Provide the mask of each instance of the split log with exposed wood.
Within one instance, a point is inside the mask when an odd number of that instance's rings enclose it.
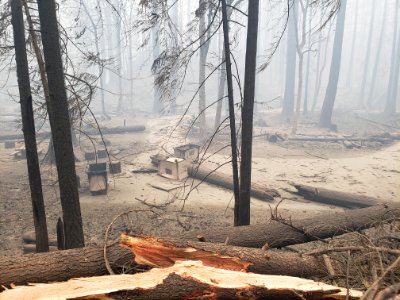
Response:
[[[325,266],[319,258],[285,251],[267,251],[260,249],[238,247],[221,244],[213,244],[194,241],[188,241],[173,239],[161,240],[154,238],[128,238],[122,236],[121,242],[135,253],[136,264],[133,260],[133,255],[130,251],[115,245],[107,248],[106,255],[111,268],[115,272],[119,272],[123,269],[127,270],[132,267],[138,267],[138,264],[154,267],[167,267],[173,265],[174,261],[191,259],[201,260],[206,265],[237,270],[246,270],[254,273],[278,275],[299,276],[307,278],[316,277],[324,278],[327,274]],[[101,275],[108,274],[103,254],[103,247],[88,247],[81,249],[77,249],[19,256],[10,256],[0,257],[0,285],[6,286],[12,284],[41,283],[55,281],[63,281],[71,278]]]
[[[228,189],[233,190],[233,181],[231,176],[226,175],[219,172],[214,172],[214,171],[203,166],[193,165],[188,168],[188,175],[196,179]],[[266,201],[274,200],[274,197],[280,197],[279,192],[273,189],[267,188],[266,186],[259,183],[252,183],[251,190],[251,196],[256,198],[260,200],[268,200]]]
[[[382,202],[381,200],[371,197],[363,195],[352,194],[338,191],[331,190],[323,188],[299,184],[292,184],[297,190],[296,194],[300,195],[309,200],[315,202],[338,206],[348,208],[363,208],[373,206],[378,204]]]
[[[356,231],[372,227],[377,224],[400,218],[400,203],[393,203],[391,204],[383,204],[371,207],[340,212],[332,213],[322,213],[314,217],[298,220],[279,220],[272,221],[268,224],[261,224],[246,226],[209,229],[202,231],[197,231],[184,233],[180,238],[190,240],[197,237],[197,239],[205,242],[224,243],[229,237],[229,244],[235,246],[260,248],[267,244],[272,248],[278,248],[290,245],[304,243],[319,239],[329,238],[349,232]]]
[[[350,290],[347,298],[345,289],[307,279],[294,277],[270,275],[262,275],[228,270],[206,266],[197,261],[184,261],[167,268],[156,268],[147,272],[122,276],[118,275],[75,279],[65,282],[22,287],[8,290],[0,294],[0,300],[22,300],[27,299],[32,300],[39,299],[44,300],[57,298],[61,300],[66,299],[191,299],[358,299],[363,295],[360,291]]]

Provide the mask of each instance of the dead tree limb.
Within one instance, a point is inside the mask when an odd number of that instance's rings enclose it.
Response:
[[[371,197],[362,195],[353,194],[337,191],[327,189],[323,188],[299,184],[292,184],[297,190],[296,194],[300,195],[309,200],[315,202],[338,206],[348,208],[363,208],[373,206],[378,204],[382,202],[381,200]]]

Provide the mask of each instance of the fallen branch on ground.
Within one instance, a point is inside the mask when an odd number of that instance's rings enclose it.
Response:
[[[381,203],[382,201],[378,199],[372,197],[361,195],[353,194],[337,191],[327,189],[323,188],[299,184],[292,184],[298,190],[295,193],[302,196],[308,200],[315,202],[338,206],[349,208],[363,208],[372,206]]]

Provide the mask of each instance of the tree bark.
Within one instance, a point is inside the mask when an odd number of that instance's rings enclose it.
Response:
[[[398,219],[400,215],[400,204],[393,204],[355,210],[351,210],[334,214],[330,213],[307,219],[294,221],[287,225],[277,221],[273,221],[268,224],[212,229],[202,232],[188,232],[172,239],[166,237],[165,241],[174,243],[178,246],[187,246],[202,250],[247,260],[253,264],[249,267],[249,271],[263,273],[295,275],[299,272],[303,272],[304,276],[320,276],[324,270],[320,268],[320,261],[304,255],[300,257],[294,253],[257,250],[234,247],[239,245],[243,247],[261,248],[267,244],[270,248],[302,243],[335,236],[356,230],[366,229],[382,222]],[[86,248],[18,256],[0,257],[0,285],[7,285],[11,283],[22,284],[29,282],[42,282],[64,280],[74,277],[84,277],[105,274],[106,270],[102,248]],[[113,270],[116,271],[131,261],[132,257],[131,253],[121,249],[118,245],[108,246],[107,257]],[[221,243],[225,243],[229,245],[211,245],[206,242]],[[200,240],[205,242],[197,242],[193,240]]]
[[[222,0],[222,17],[224,37],[224,45],[223,49],[225,50],[223,57],[226,61],[225,65],[227,70],[222,73],[226,73],[226,77],[228,85],[228,92],[229,114],[230,125],[231,145],[232,167],[232,183],[236,208],[240,202],[240,189],[239,182],[238,163],[236,127],[235,120],[235,111],[234,104],[233,85],[231,63],[230,51],[229,28],[228,21],[227,4],[225,0]],[[239,217],[237,214],[239,212],[235,209],[234,222],[235,225]],[[224,80],[221,87],[220,85],[220,90],[223,96],[224,86]],[[230,4],[233,1],[229,1]],[[221,106],[222,102],[221,96]]]
[[[255,91],[256,67],[257,46],[258,28],[259,0],[253,0],[249,1],[248,10],[247,40],[246,49],[245,71],[244,88],[242,112],[242,134],[241,153],[240,176],[240,199],[239,203],[235,203],[235,226],[250,225],[250,206],[251,184],[252,154],[253,126],[253,115]]]
[[[341,3],[336,22],[336,30],[334,40],[333,50],[328,84],[323,105],[321,112],[319,123],[320,127],[330,127],[334,104],[336,96],[340,71],[343,37],[347,0],[342,0]]]
[[[25,39],[24,22],[23,17],[22,4],[20,0],[11,0],[12,18],[12,22],[14,37],[14,42],[17,70],[17,75],[20,98],[22,121],[28,171],[29,182],[31,194],[33,212],[33,216],[37,245],[36,243],[36,252],[45,252],[49,251],[47,226],[44,202],[43,197],[41,177],[37,149],[34,117],[30,81]]]
[[[56,281],[64,281],[72,278],[96,276],[103,275],[108,273],[103,255],[103,247],[89,247],[81,249],[74,249],[49,252],[45,254],[28,254],[20,256],[6,256],[0,257],[0,285],[6,286],[12,283],[18,285],[30,283],[42,283]],[[301,255],[293,252],[277,251],[267,251],[260,249],[238,247],[227,245],[206,243],[173,239],[166,239],[166,243],[173,243],[176,247],[196,249],[200,252],[208,252],[209,258],[199,258],[206,265],[212,265],[210,258],[218,265],[218,260],[226,262],[219,267],[229,270],[229,258],[238,259],[248,266],[247,271],[260,274],[295,276],[307,278],[327,276],[327,272],[322,260],[313,256]],[[115,245],[107,248],[107,258],[112,269],[116,272],[128,267],[139,266],[134,261],[134,254],[129,250]],[[188,260],[182,255],[173,255],[169,253],[166,261],[168,265],[172,265],[177,260]],[[148,249],[148,253],[154,253],[154,249]],[[164,254],[159,253],[159,258]],[[181,254],[194,252],[190,252],[182,252]]]
[[[320,188],[304,185],[294,184],[294,187],[298,190],[296,193],[311,201],[316,202],[348,208],[364,208],[372,206],[377,205],[382,202],[378,199],[372,197],[361,195],[353,194],[337,191]]]
[[[78,277],[85,277],[108,274],[105,264],[103,249],[102,247],[87,247],[87,248],[63,250],[44,253],[20,255],[16,256],[0,256],[0,285],[36,283],[43,282],[62,281]],[[122,249],[119,245],[115,245],[108,248],[107,255],[111,268],[116,272],[123,269],[124,266],[128,266],[132,259],[132,254],[130,250]]]
[[[197,231],[184,233],[180,238],[189,240],[196,238],[205,242],[224,243],[228,237],[230,245],[246,247],[262,248],[266,243],[272,248],[278,248],[290,245],[309,242],[310,241],[332,237],[356,230],[360,230],[372,227],[376,224],[395,219],[400,217],[400,204],[384,204],[372,207],[345,211],[338,213],[326,213],[301,220],[273,221],[267,224],[236,227],[232,227],[217,229],[210,229],[206,231]]]
[[[221,173],[215,172],[213,170],[205,168],[200,166],[199,168],[193,166],[188,168],[189,176],[205,182],[219,186],[227,189],[234,190],[234,185],[231,177],[227,175]],[[275,190],[264,187],[262,184],[252,183],[251,188],[250,196],[256,198],[260,200],[270,201],[274,200],[274,197],[280,197],[279,193]]]
[[[205,266],[195,261],[178,262],[173,267],[153,269],[148,272],[131,275],[119,275],[77,279],[65,282],[11,289],[0,294],[0,299],[14,300],[28,299],[32,300],[67,299],[272,299],[305,299],[309,300],[328,299],[358,299],[363,293],[353,290],[347,290],[350,297],[346,297],[346,289],[302,278],[255,274],[236,271],[232,271]]]
[[[50,103],[48,110],[49,117],[52,130],[52,135],[57,166],[61,202],[65,227],[65,241],[67,249],[80,247],[84,247],[84,239],[78,189],[75,166],[75,159],[72,145],[71,128],[64,77],[64,72],[62,62],[55,0],[38,0],[38,7],[47,77],[49,85]]]

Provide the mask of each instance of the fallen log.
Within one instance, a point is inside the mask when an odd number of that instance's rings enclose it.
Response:
[[[327,273],[323,263],[319,258],[290,252],[278,251],[266,251],[259,249],[229,246],[222,244],[214,244],[191,241],[171,240],[161,241],[154,238],[151,247],[141,244],[141,249],[145,249],[146,253],[134,251],[137,263],[133,263],[133,255],[131,251],[115,245],[107,248],[107,257],[111,268],[117,273],[123,268],[138,267],[138,264],[150,266],[171,266],[175,261],[189,258],[201,260],[207,265],[209,261],[220,262],[215,266],[229,268],[228,262],[232,261],[231,266],[235,264],[253,273],[298,276],[307,278],[316,277],[325,277]],[[63,281],[71,278],[93,276],[108,274],[104,258],[102,247],[89,247],[81,249],[75,249],[17,256],[10,256],[0,257],[0,286],[6,286],[12,284],[41,283],[55,281]],[[185,256],[187,249],[191,250],[192,256]],[[193,256],[196,251],[204,255]],[[160,253],[160,247],[167,255]],[[168,247],[173,249],[168,251]]]
[[[292,184],[298,190],[295,193],[311,201],[321,203],[337,206],[348,208],[363,208],[373,206],[378,204],[382,202],[381,200],[371,197],[362,195],[353,194],[337,191],[327,189],[323,188],[299,184]]]
[[[145,130],[145,126],[123,126],[119,127],[104,127],[100,128],[101,133],[104,134],[120,134],[134,132],[140,132]],[[89,129],[85,129],[84,132],[89,135],[96,135],[100,134],[99,129],[97,128],[93,128]]]
[[[322,260],[313,256],[301,255],[297,253],[280,251],[268,251],[261,249],[238,247],[215,243],[207,243],[192,241],[185,241],[174,239],[160,239],[152,237],[136,236],[132,236],[121,234],[121,245],[130,249],[134,254],[134,259],[137,264],[153,267],[172,267],[177,261],[192,260],[196,260],[201,261],[204,265],[236,271],[247,271],[260,274],[279,275],[287,275],[306,278],[317,277],[324,277],[328,275],[326,268]]]
[[[187,242],[187,245],[195,248],[218,253],[243,259],[240,252],[247,253],[246,260],[252,263],[254,268],[258,265],[257,260],[261,258],[255,254],[268,256],[268,269],[264,264],[259,268],[275,274],[293,275],[300,271],[311,275],[320,263],[306,256],[300,257],[296,253],[277,252],[271,251],[263,252],[259,249],[255,252],[246,252],[252,249],[241,250],[230,246],[236,246],[260,248],[268,244],[269,248],[280,247],[336,236],[351,231],[360,230],[371,227],[378,223],[400,218],[400,204],[393,204],[389,205],[380,205],[368,208],[347,211],[340,213],[321,214],[317,217],[300,220],[294,220],[286,224],[274,220],[269,224],[233,227],[186,233],[175,239],[180,241],[197,240],[218,243],[228,242],[229,247],[217,249],[206,243]],[[84,248],[25,255],[21,256],[14,256],[0,257],[0,285],[7,285],[12,283],[21,284],[28,282],[44,282],[64,280],[75,277],[92,276],[106,274],[107,270],[104,261],[103,248]],[[132,260],[132,254],[126,250],[121,250],[119,246],[115,245],[108,249],[107,256],[113,270],[120,269]],[[255,273],[256,269],[249,269]],[[299,265],[295,265],[296,260]]]
[[[133,132],[140,132],[145,131],[145,126],[141,126],[140,125],[136,126],[114,127],[106,127],[99,129],[101,130],[101,134],[121,134]],[[10,134],[8,135],[0,135],[0,141],[4,141],[23,140],[23,135],[21,134]],[[100,133],[98,129],[99,128],[89,128],[91,129],[87,129],[83,130],[84,133],[88,135],[99,135]],[[38,139],[46,139],[50,137],[52,133],[48,132],[40,132],[36,134],[36,135]]]
[[[350,290],[347,298],[345,289],[307,279],[286,276],[264,275],[227,270],[205,266],[197,261],[184,261],[167,268],[156,268],[147,272],[122,276],[118,275],[75,279],[65,282],[18,287],[6,291],[0,294],[0,300],[22,300],[27,299],[32,300],[39,299],[44,300],[57,299],[61,300],[66,299],[359,299],[362,295],[360,291]]]
[[[228,189],[233,190],[233,181],[231,176],[226,175],[219,172],[215,172],[212,170],[202,166],[193,165],[188,168],[188,173],[190,177],[215,185]],[[251,197],[266,201],[274,200],[274,197],[281,197],[277,190],[267,188],[266,186],[258,183],[252,183],[251,192]]]
[[[274,220],[267,224],[261,224],[246,226],[219,228],[188,232],[181,235],[180,239],[187,240],[196,239],[200,241],[218,243],[223,243],[229,238],[229,245],[248,247],[261,248],[266,244],[272,248],[278,248],[290,245],[304,243],[320,239],[329,238],[349,232],[356,231],[372,227],[377,224],[400,218],[400,203],[394,203],[390,204],[383,204],[371,207],[340,212],[332,213],[323,213],[311,218],[299,220]]]
[[[86,248],[74,249],[41,253],[12,256],[0,256],[0,286],[6,286],[13,283],[18,284],[35,283],[67,280],[76,277],[80,277],[102,275],[108,274],[104,260],[103,247],[88,247]],[[117,271],[121,269],[132,261],[132,255],[131,251],[122,248],[117,244],[108,248],[107,257],[112,268]]]

